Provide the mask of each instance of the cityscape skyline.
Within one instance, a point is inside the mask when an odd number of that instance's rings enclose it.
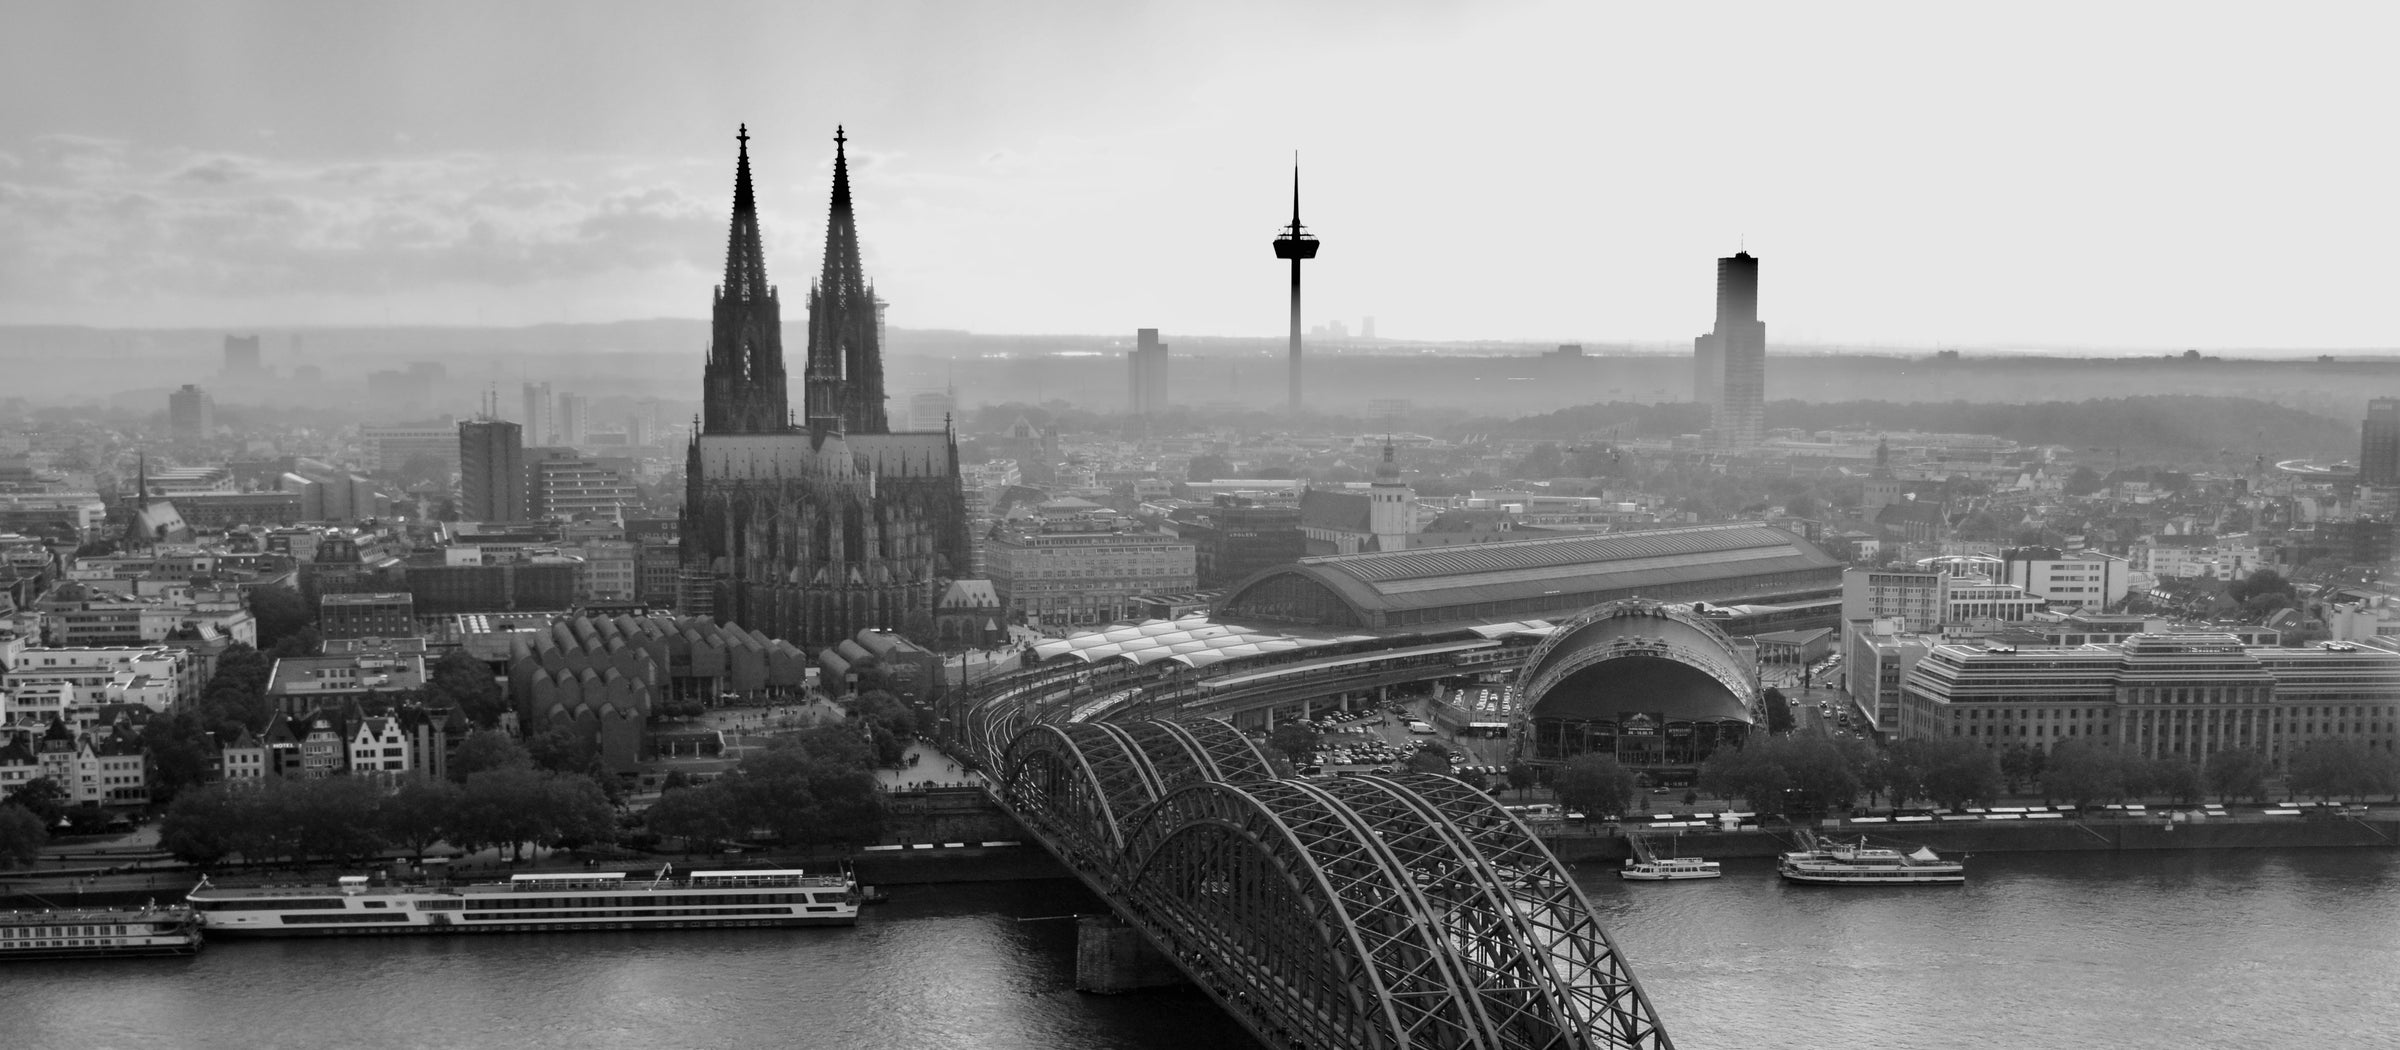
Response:
[[[28,8],[0,77],[25,96],[64,76],[112,85],[0,118],[0,322],[119,326],[508,325],[692,316],[688,289],[713,277],[707,244],[724,129],[751,123],[779,200],[765,226],[804,231],[800,191],[830,168],[814,147],[823,126],[849,123],[879,189],[857,203],[877,235],[860,247],[903,328],[1265,336],[1281,328],[1280,274],[1253,255],[1293,146],[1309,151],[1316,221],[1345,247],[1312,285],[1310,323],[1375,315],[1389,338],[1672,342],[1707,299],[1674,275],[1738,246],[1782,260],[1767,311],[1792,343],[2333,350],[2400,345],[2371,303],[2393,274],[2373,248],[2400,218],[2372,184],[2376,145],[2339,130],[2367,117],[2370,10],[2340,7],[2265,26],[2187,7],[2165,28],[2135,8],[2097,14],[2062,36],[2038,19],[1993,26],[1971,13],[1747,11],[1731,22],[1696,13],[1590,12],[1544,5],[1185,9],[1164,5],[990,13],[898,5],[789,11],[722,7],[748,26],[737,55],[820,37],[846,43],[806,69],[737,57],[675,82],[622,71],[695,69],[724,34],[631,7],[562,29],[528,12],[443,17],[356,7],[299,18],[262,6],[132,20],[89,10]],[[1089,225],[1138,243],[1154,261],[1146,267],[1094,267],[1071,230]],[[1246,43],[1273,33],[1309,43],[1311,69],[1279,71]],[[766,244],[769,266],[806,266],[820,246],[803,234]],[[1461,272],[1444,261],[1471,252],[1506,261]],[[417,68],[452,70],[437,89],[412,75]],[[1713,73],[1696,88],[1682,78],[1703,57]],[[1091,83],[1139,83],[1157,90],[1093,92]],[[1920,46],[1974,32],[1979,47]],[[524,48],[555,29],[571,47]]]

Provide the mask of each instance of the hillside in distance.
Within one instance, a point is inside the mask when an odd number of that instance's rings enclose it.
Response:
[[[2122,454],[2123,462],[2243,469],[2263,454],[2269,463],[2292,458],[2340,459],[2357,455],[2357,425],[2254,398],[2186,396],[2141,396],[2137,397],[2023,403],[1852,401],[1823,402],[1773,401],[1766,406],[1767,426],[1803,430],[1854,429],[1995,435],[2026,445],[2064,445],[2106,464]],[[1706,410],[1695,404],[1649,405],[1617,403],[1591,405],[1510,420],[1488,420],[1488,432],[1495,436],[1571,441],[1618,436],[1661,438],[1696,432],[1706,425]]]
[[[367,374],[422,362],[441,367],[429,413],[467,416],[494,390],[505,403],[523,382],[544,382],[600,400],[662,398],[675,416],[696,405],[709,332],[696,318],[501,327],[257,328],[269,381],[231,382],[221,375],[223,330],[0,326],[0,366],[10,378],[0,394],[37,404],[115,401],[128,407],[162,406],[165,392],[184,382],[207,386],[221,403],[336,407],[375,422],[394,417],[364,395]],[[1799,402],[2063,402],[2157,394],[2259,398],[2347,422],[2360,418],[2368,397],[2400,395],[2400,357],[2238,359],[1984,354],[1958,357],[1817,347],[1769,349],[1768,397]],[[1312,340],[1306,347],[1306,402],[1318,413],[1379,417],[1415,430],[1472,418],[1511,418],[1610,402],[1650,404],[1692,401],[1691,355],[1658,348],[1590,345],[1579,356],[1547,353],[1550,347],[1495,343],[1426,344],[1354,340]],[[897,412],[916,393],[955,390],[961,410],[990,404],[1064,402],[1088,412],[1123,410],[1131,335],[998,335],[894,327],[887,331],[887,384]],[[1278,337],[1197,337],[1169,332],[1171,401],[1208,412],[1281,409],[1285,396],[1287,347]],[[785,353],[796,386],[806,346],[804,314],[786,317]]]

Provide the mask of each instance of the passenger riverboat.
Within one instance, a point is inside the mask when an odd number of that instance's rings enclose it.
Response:
[[[243,937],[616,930],[725,927],[853,925],[861,899],[855,883],[846,876],[809,874],[799,869],[702,871],[679,877],[664,869],[647,879],[616,873],[519,874],[504,882],[423,885],[377,883],[364,876],[342,876],[335,885],[217,887],[204,880],[187,897],[208,933]]]
[[[1832,885],[1959,884],[1965,881],[1964,864],[1958,861],[1944,859],[1924,846],[1910,852],[1868,846],[1863,838],[1854,844],[1825,842],[1805,838],[1802,850],[1783,853],[1778,866],[1781,877],[1794,882]]]
[[[1719,862],[1697,858],[1665,858],[1642,860],[1628,858],[1619,872],[1621,878],[1630,881],[1667,881],[1718,878],[1721,874]]]
[[[46,960],[103,957],[176,956],[197,954],[202,942],[201,928],[191,907],[139,907],[0,912],[0,960]]]

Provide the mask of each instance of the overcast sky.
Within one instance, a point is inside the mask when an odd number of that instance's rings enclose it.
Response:
[[[1277,335],[1285,324],[1285,274],[1268,243],[1287,215],[1292,150],[1303,153],[1303,217],[1326,245],[1307,273],[1309,323],[1373,315],[1387,338],[1685,341],[1710,326],[1714,258],[1744,245],[1762,258],[1762,314],[1773,342],[2126,347],[2400,347],[2394,304],[2395,175],[2390,5],[1331,3],[334,3],[85,4],[0,1],[0,323],[237,326],[402,323],[505,324],[703,315],[722,262],[736,123],[749,123],[770,263],[795,320],[820,259],[834,125],[849,126],[866,261],[899,326],[1025,332]]]

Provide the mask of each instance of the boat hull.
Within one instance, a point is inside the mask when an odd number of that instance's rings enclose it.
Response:
[[[232,939],[324,937],[328,936],[463,935],[498,933],[583,932],[658,929],[702,929],[825,926],[855,926],[856,914],[841,916],[810,916],[722,919],[511,921],[458,922],[446,924],[389,923],[329,924],[309,926],[211,924],[207,928],[210,935]]]
[[[1620,871],[1621,878],[1628,881],[1676,881],[1720,878],[1722,872],[1715,870],[1710,870],[1691,872],[1639,872],[1631,870]]]
[[[93,909],[41,912],[0,912],[0,962],[186,956],[197,954],[202,944],[202,929],[190,909],[170,908],[126,910]]]
[[[1821,871],[1787,866],[1779,868],[1780,875],[1788,881],[1818,885],[1955,885],[1965,883],[1964,870],[1896,871],[1867,870]]]
[[[858,887],[846,880],[784,872],[703,872],[686,881],[657,880],[629,884],[622,873],[520,875],[508,883],[452,885],[370,885],[366,877],[345,877],[339,886],[197,887],[187,896],[208,935],[245,938],[605,931],[854,925],[859,907]]]

